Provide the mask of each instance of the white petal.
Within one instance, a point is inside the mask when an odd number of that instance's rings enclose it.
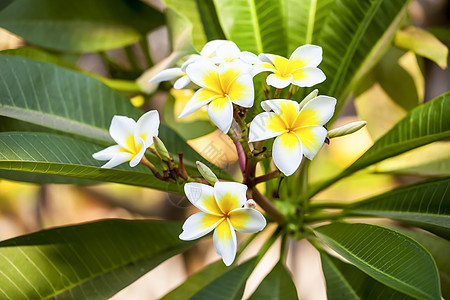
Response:
[[[247,199],[246,194],[247,190],[247,186],[243,184],[234,182],[216,182],[214,186],[214,192],[215,198],[222,212],[226,214],[235,209],[240,208],[244,205]]]
[[[249,108],[253,106],[254,102],[254,91],[253,80],[251,75],[245,74],[236,78],[231,84],[228,95],[231,101],[236,104],[243,107]]]
[[[258,57],[260,61],[272,64],[274,63],[273,61],[273,57],[275,57],[271,54],[268,54],[262,53],[258,55]]]
[[[304,127],[300,127],[294,131],[300,139],[302,143],[302,147],[304,156],[310,160],[312,160],[320,150],[324,142],[327,135],[327,130],[322,126],[308,126]]]
[[[320,63],[322,60],[323,49],[320,46],[312,45],[307,44],[299,47],[293,52],[290,58],[290,60],[297,59],[302,60],[306,67],[317,67]]]
[[[229,219],[234,229],[237,231],[245,233],[254,233],[260,231],[264,229],[267,223],[265,218],[260,212],[255,209],[251,208],[239,208],[234,210],[229,213]]]
[[[112,159],[115,155],[121,152],[120,149],[123,148],[119,145],[112,145],[114,146],[107,147],[107,148],[95,153],[92,155],[94,159],[99,160],[108,160]]]
[[[230,223],[228,219],[226,219],[219,224],[216,228],[213,235],[213,241],[215,249],[218,255],[222,256],[223,261],[226,266],[228,266],[232,264],[235,258],[237,249],[237,244],[236,235],[234,229]]]
[[[214,63],[212,59],[211,61],[211,58],[204,57],[196,54],[193,54],[182,64],[181,69],[184,72],[186,72],[187,66],[195,62],[210,62]]]
[[[218,66],[209,61],[203,61],[203,60],[191,64],[187,67],[186,72],[192,82],[196,84],[201,87],[216,91],[216,92],[221,94],[222,90],[220,85],[219,74],[218,72],[219,70]]]
[[[208,108],[208,115],[211,120],[220,130],[226,134],[230,129],[233,118],[233,110],[232,101],[225,97],[215,99],[209,103]]]
[[[174,88],[177,89],[182,89],[188,85],[191,81],[189,77],[186,75],[185,75],[181,77],[174,83]]]
[[[215,199],[214,192],[214,188],[208,185],[197,183],[192,182],[185,184],[184,189],[186,196],[191,203],[202,211],[206,213],[213,214],[221,216],[223,214],[218,205]]]
[[[219,96],[217,93],[203,88],[199,89],[199,91],[198,89],[187,103],[180,115],[179,118],[185,117],[186,116],[196,111],[211,101]]]
[[[257,64],[261,62],[257,55],[248,51],[242,51],[240,54],[239,58],[244,62],[250,64]]]
[[[159,82],[171,80],[179,77],[185,75],[185,73],[180,69],[182,68],[170,68],[162,71],[155,75],[149,82],[152,83],[157,83]]]
[[[271,74],[267,77],[266,81],[268,85],[273,86],[279,89],[285,88],[285,87],[289,86],[292,82],[292,74],[289,74],[289,77],[281,77],[276,74]]]
[[[280,171],[287,176],[291,175],[297,170],[300,165],[302,158],[303,152],[301,143],[297,136],[293,133],[284,133],[276,138],[273,145],[272,155],[275,164]]]
[[[132,155],[130,153],[126,152],[121,152],[116,155],[108,162],[104,165],[103,164],[102,168],[112,168],[130,160],[131,160]]]
[[[226,41],[218,46],[216,50],[216,57],[220,58],[227,62],[231,62],[235,58],[239,58],[240,54],[240,50],[234,42],[230,41]]]
[[[311,87],[324,81],[326,78],[325,74],[319,69],[314,67],[305,67],[307,68],[302,68],[295,72],[294,71],[292,84],[293,84],[300,87]]]
[[[286,127],[282,120],[278,115],[273,112],[264,112],[257,115],[253,120],[250,125],[249,134],[249,142],[253,142],[260,141],[272,138],[277,136],[286,131]]]
[[[159,115],[156,110],[151,110],[144,114],[138,119],[134,135],[136,143],[138,138],[142,138],[145,143],[145,148],[147,148],[153,144],[153,136],[158,136],[158,131],[160,123]]]
[[[296,127],[301,126],[320,125],[324,125],[330,120],[334,113],[336,102],[337,102],[335,98],[321,95],[310,100],[301,110],[298,116],[296,123]]]
[[[185,222],[182,227],[183,231],[178,237],[182,240],[187,240],[187,241],[196,239],[205,235],[212,231],[218,224],[223,218],[213,215],[208,214],[204,212],[198,212],[188,218]]]
[[[212,57],[216,55],[216,49],[222,44],[230,41],[224,40],[213,40],[205,44],[200,53],[201,56],[208,57]]]
[[[261,104],[262,108],[266,111],[273,111],[277,114],[281,116],[285,115],[285,114],[293,112],[298,113],[299,111],[299,103],[295,101],[291,100],[283,99],[272,99],[270,100],[266,100],[261,102]]]
[[[141,138],[139,137],[135,140],[136,142],[136,147],[137,149],[140,145],[140,149],[138,153],[134,156],[130,162],[130,167],[135,167],[140,162],[144,155],[147,148],[146,146],[146,142]]]
[[[117,144],[123,147],[128,149],[127,144],[127,140],[131,136],[133,137],[136,126],[136,122],[132,119],[124,116],[115,115],[112,120],[109,130],[111,136]]]

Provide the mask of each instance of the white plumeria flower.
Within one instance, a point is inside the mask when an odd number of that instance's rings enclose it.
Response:
[[[214,187],[199,183],[187,183],[184,187],[185,193],[190,202],[202,211],[189,217],[182,226],[183,231],[178,238],[188,241],[197,239],[209,233],[214,230],[213,239],[214,246],[218,255],[222,256],[223,262],[228,266],[232,264],[236,256],[237,244],[235,230],[239,232],[250,233],[258,232],[265,228],[266,224],[266,220],[261,213],[253,208],[247,208],[243,207],[247,200],[246,196],[247,186],[243,184],[230,182],[216,182]]]
[[[164,70],[160,72],[152,78],[149,82],[152,83],[158,83],[164,81],[169,81],[178,78],[175,82],[174,84],[174,88],[177,89],[182,89],[188,85],[191,81],[185,72],[180,68],[170,68]]]
[[[254,102],[254,92],[252,76],[249,73],[249,65],[235,62],[227,63],[223,63],[218,66],[210,62],[203,61],[189,65],[186,72],[191,80],[196,84],[201,87],[193,96],[186,105],[179,117],[180,118],[187,116],[207,104],[208,104],[208,115],[212,122],[221,130],[225,133],[229,132],[233,118],[233,103],[248,108],[252,106]]]
[[[278,55],[266,54],[260,54],[259,58],[262,62],[255,66],[255,74],[264,71],[274,72],[268,76],[266,80],[267,84],[280,89],[284,88],[291,84],[301,87],[310,87],[316,84],[323,82],[326,78],[325,74],[317,67],[322,60],[322,49],[320,46],[312,45],[304,45],[297,48],[288,59]]]
[[[157,136],[160,123],[158,112],[156,110],[152,110],[141,116],[137,122],[132,119],[125,116],[121,116],[115,115],[112,120],[109,130],[111,136],[117,144],[93,154],[93,158],[100,160],[110,160],[101,168],[112,168],[125,162],[130,161],[130,166],[133,167],[139,163],[143,157],[147,148],[153,144],[153,136]]]
[[[264,101],[261,104],[265,111],[255,117],[250,126],[249,141],[252,142],[264,140],[276,137],[273,145],[272,154],[274,162],[278,169],[287,176],[293,174],[300,165],[303,155],[308,159],[312,160],[321,148],[327,135],[327,130],[322,126],[330,120],[333,115],[336,103],[336,99],[328,96],[317,96],[301,105],[295,101],[280,99],[276,99]]]

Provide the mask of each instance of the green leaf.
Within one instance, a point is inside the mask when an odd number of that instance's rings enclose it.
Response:
[[[322,46],[324,54],[322,63],[318,67],[327,75],[327,80],[318,86],[319,91],[323,94],[335,97],[338,101],[336,112],[341,110],[354,86],[366,72],[374,66],[389,44],[405,15],[409,1],[405,0],[343,0],[336,2],[321,31],[318,45]]]
[[[264,299],[298,299],[297,291],[291,275],[282,262],[280,260],[275,266],[272,270],[264,279],[256,290],[253,294],[249,299],[251,300]]]
[[[258,54],[264,52],[286,56],[287,45],[283,19],[282,0],[242,0],[238,1],[230,0],[214,0],[218,17],[226,37],[230,40],[234,41],[242,51],[245,50]]]
[[[92,180],[121,183],[126,184],[159,189],[165,191],[183,193],[182,186],[159,180],[149,171],[144,166],[140,165],[133,168],[129,167],[127,163],[112,169],[105,169],[99,168],[105,163],[96,160],[92,158],[92,154],[104,148],[103,147],[87,142],[68,137],[45,133],[21,132],[6,132],[0,134],[0,169],[38,173],[71,177]]]
[[[440,41],[432,34],[422,29],[412,26],[411,26],[399,31],[398,31],[395,37],[395,46],[408,50],[412,50],[418,55],[425,57],[433,61],[437,64],[443,69],[447,68],[448,47]]]
[[[220,276],[230,268],[225,266],[222,259],[211,264],[204,268],[200,271],[191,276],[184,282],[179,286],[164,296],[161,300],[171,300],[186,299],[192,296],[212,281]]]
[[[47,184],[68,184],[85,185],[89,185],[98,184],[98,181],[94,181],[76,178],[66,177],[56,175],[52,175],[39,173],[33,173],[21,171],[17,171],[0,169],[0,178],[15,181],[22,182],[35,183],[40,185]]]
[[[243,294],[246,282],[256,265],[257,259],[253,258],[235,267],[231,268],[220,276],[209,283],[190,298],[191,300],[210,299],[224,300],[235,299],[241,299]]]
[[[384,217],[414,223],[423,223],[442,227],[450,233],[450,199],[449,195],[450,177],[422,182],[395,189],[374,197],[361,201],[356,202],[344,211],[351,213],[374,216]]]
[[[178,237],[181,230],[181,224],[152,221],[134,220],[106,220],[86,224],[50,229],[0,242],[0,280],[2,284],[0,288],[1,298],[12,299],[45,299],[49,298],[92,299],[107,299],[167,259],[185,250],[192,244],[181,241]]]
[[[142,115],[142,111],[132,106],[129,100],[119,93],[108,87],[98,80],[87,75],[54,65],[16,56],[0,55],[0,111],[0,115],[18,119],[66,133],[107,146],[114,144],[107,131],[114,115],[125,115],[136,120]],[[162,123],[159,132],[159,136],[171,153],[183,152],[186,163],[195,169],[195,161],[199,160],[207,164],[219,176],[230,178],[224,171],[205,160],[183,140],[180,136]]]
[[[146,71],[136,80],[141,90],[149,94],[153,93],[158,87],[159,83],[150,83],[149,81],[160,72],[172,66],[181,58],[189,54],[197,53],[193,45],[193,25],[187,18],[176,10],[168,7],[165,12],[167,20],[167,24],[173,52],[167,57]]]
[[[441,238],[423,232],[415,231],[409,229],[396,227],[394,230],[396,230],[412,238],[418,242],[423,246],[430,252],[434,259],[438,268],[442,290],[442,295],[444,299],[450,299],[450,257],[448,254],[448,249],[450,249],[450,242]]]
[[[204,30],[208,41],[219,39],[226,40],[225,35],[220,25],[215,8],[214,3],[210,0],[196,0],[203,25]]]
[[[370,170],[375,173],[382,174],[410,175],[429,176],[446,176],[450,175],[450,161],[449,157],[450,149],[450,142],[436,142],[431,144],[415,149],[401,155],[387,159],[371,167]]]
[[[333,250],[370,276],[390,287],[413,297],[424,299],[441,299],[439,279],[437,269],[432,257],[422,246],[410,238],[393,230],[378,226],[366,224],[353,224],[336,222],[313,229],[317,236]]]
[[[364,273],[357,268],[334,257],[322,251],[320,252],[322,268],[326,280],[327,296],[327,300],[335,300],[362,299],[366,300],[385,299],[415,299],[388,287],[380,283]]]
[[[318,42],[321,30],[334,6],[337,0],[283,0],[285,22],[287,23],[286,28],[288,43],[288,55],[294,51],[298,47],[305,44],[314,44]]]
[[[58,0],[17,0],[0,12],[0,26],[20,36],[29,42],[43,47],[68,52],[77,52],[98,51],[121,47],[131,44],[143,37],[145,33],[163,24],[164,20],[163,15],[157,10],[138,0],[125,1],[119,0],[68,0],[62,2]]]
[[[0,51],[0,54],[5,55],[17,56],[24,57],[39,61],[53,64],[73,70],[87,74],[100,80],[107,85],[112,88],[119,91],[126,92],[135,93],[140,91],[138,84],[134,81],[117,79],[111,78],[107,78],[84,70],[78,69],[75,65],[70,63],[58,56],[52,54],[41,49],[34,48],[28,47],[23,47],[21,48],[11,49]]]
[[[342,172],[335,177],[316,186],[311,193],[310,196],[314,195],[321,190],[329,186],[340,179],[366,167],[390,157],[403,153],[410,150],[436,141],[450,137],[450,92],[440,96],[427,103],[416,108],[410,112],[402,119],[390,130],[380,138],[356,161]]]
[[[200,13],[200,7],[197,0],[163,0],[165,6],[170,8],[180,15],[184,17],[191,24],[192,28],[192,40],[194,47],[200,50],[204,46],[207,41],[204,28],[202,22],[202,17]],[[176,24],[171,24],[172,27]],[[169,21],[170,24],[170,18]]]

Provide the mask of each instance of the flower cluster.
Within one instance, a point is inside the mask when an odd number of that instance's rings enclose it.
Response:
[[[131,167],[141,163],[149,167],[157,178],[175,183],[184,182],[184,191],[190,202],[200,210],[185,221],[179,239],[194,240],[214,231],[213,236],[214,247],[227,266],[234,262],[237,250],[236,231],[250,233],[261,231],[266,225],[266,218],[256,208],[255,201],[247,198],[247,190],[272,218],[282,223],[283,216],[277,215],[268,200],[264,200],[255,187],[257,183],[271,178],[277,171],[255,178],[257,160],[255,156],[262,141],[274,138],[272,150],[267,152],[268,157],[272,156],[275,166],[286,176],[292,175],[300,166],[303,156],[310,160],[315,157],[328,137],[334,137],[353,132],[365,124],[357,124],[327,132],[326,124],[334,114],[336,99],[320,95],[316,89],[299,102],[290,99],[296,87],[310,87],[325,81],[325,75],[318,67],[322,59],[322,48],[314,45],[305,45],[297,48],[288,59],[277,55],[262,53],[258,55],[241,50],[232,41],[216,40],[207,43],[199,53],[187,57],[180,67],[166,69],[150,80],[155,83],[175,79],[174,88],[179,89],[193,87],[196,91],[185,106],[179,117],[185,117],[207,105],[208,116],[219,129],[232,138],[236,146],[244,179],[243,183],[219,181],[213,172],[204,164],[197,162],[197,168],[202,177],[189,175],[184,167],[182,153],[176,163],[158,136],[159,118],[157,111],[146,112],[137,122],[125,116],[114,116],[110,128],[110,135],[117,144],[92,155],[97,160],[109,160],[102,168],[111,168],[128,161]],[[244,119],[246,111],[255,105],[255,91],[253,77],[262,72],[268,72],[262,85],[267,99],[260,102],[264,112],[255,116],[248,126]],[[146,158],[146,150],[150,150],[160,161],[163,174]],[[291,85],[288,96],[282,99],[281,90]],[[274,88],[274,96],[270,97],[270,85]],[[253,151],[248,144],[254,143]],[[230,129],[234,121],[236,126]]]

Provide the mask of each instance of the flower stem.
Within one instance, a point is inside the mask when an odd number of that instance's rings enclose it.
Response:
[[[293,95],[297,92],[298,89],[297,86],[293,85],[291,85],[288,91],[287,99],[291,99]]]
[[[285,221],[284,216],[264,195],[260,193],[258,189],[254,186],[251,190],[253,199],[263,208],[272,219],[282,225]]]
[[[277,169],[273,171],[264,175],[257,177],[253,181],[255,185],[259,183],[263,182],[276,178],[280,177],[281,175],[280,171]]]
[[[280,250],[280,261],[284,264],[285,264],[287,255],[287,249],[288,239],[287,234],[283,234],[282,236]]]
[[[279,98],[280,94],[282,90],[282,89],[277,88],[274,93],[273,98],[274,99],[275,99]]]
[[[147,159],[145,156],[143,156],[140,162],[141,163],[149,168],[154,175],[156,177],[161,180],[166,181],[166,178],[165,178],[161,175],[153,164],[149,161]]]
[[[189,177],[185,168],[184,163],[183,156],[183,152],[179,152],[178,154],[179,158],[179,172],[178,172],[180,175],[184,180],[188,180],[188,176]]]

